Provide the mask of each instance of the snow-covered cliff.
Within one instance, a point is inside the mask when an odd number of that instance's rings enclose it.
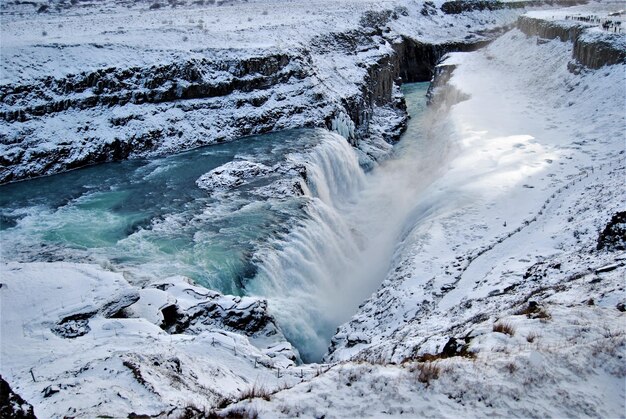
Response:
[[[373,173],[390,199],[367,210],[403,216],[392,249],[392,259],[380,286],[336,332],[322,364],[298,364],[298,356],[262,298],[221,295],[178,276],[158,280],[94,263],[1,261],[0,297],[2,302],[0,375],[42,417],[148,416],[157,417],[259,417],[501,416],[621,416],[624,410],[625,303],[624,187],[624,62],[594,68],[594,49],[577,55],[575,43],[527,30],[527,19],[552,20],[554,16],[615,11],[620,4],[535,13],[479,51],[466,51],[496,35],[490,31],[514,24],[522,7],[486,7],[483,0],[458,13],[442,1],[320,2],[198,2],[182,5],[140,2],[2,3],[1,150],[2,182],[57,172],[95,162],[171,152],[269,130],[309,126],[332,128],[361,150],[362,166],[392,150],[386,141],[396,138],[407,121],[397,77],[413,81],[439,74],[428,111],[422,116],[428,142],[419,161],[411,153]],[[210,192],[269,171],[271,167],[248,162],[220,166],[197,181]],[[600,38],[618,50],[624,37],[589,33]],[[461,50],[448,56],[438,71],[432,67],[446,52]],[[354,272],[371,270],[366,261]]]
[[[514,20],[514,11],[448,16],[434,6],[358,1],[308,5],[304,13],[299,2],[257,2],[201,3],[154,8],[147,2],[127,4],[117,2],[61,4],[44,10],[19,2],[3,4],[3,50],[0,89],[0,183],[56,173],[99,162],[149,155],[161,155],[258,133],[298,127],[332,127],[332,121],[345,113],[356,126],[351,141],[377,137],[369,127],[370,120],[384,108],[397,114],[384,139],[396,139],[403,128],[403,104],[397,93],[398,78],[429,80],[433,65],[445,52],[466,48],[489,37],[487,31]],[[378,147],[369,147],[370,153],[385,146],[377,139]],[[36,24],[41,33],[30,30]]]

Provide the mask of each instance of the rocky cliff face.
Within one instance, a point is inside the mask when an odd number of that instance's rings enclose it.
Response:
[[[420,42],[392,31],[388,25],[409,15],[409,11],[402,6],[394,9],[363,13],[356,28],[315,36],[297,48],[237,49],[201,49],[189,54],[176,54],[149,66],[125,66],[119,62],[109,67],[60,76],[47,75],[25,81],[19,79],[0,85],[0,184],[57,173],[92,164],[136,157],[166,154],[250,135],[285,129],[307,127],[324,127],[337,130],[338,125],[349,125],[346,136],[354,145],[373,136],[379,150],[385,149],[381,142],[397,139],[403,128],[406,118],[405,105],[397,87],[403,81],[426,81],[432,78],[434,66],[446,52],[472,49],[485,42],[473,40],[436,43]],[[383,114],[387,116],[376,120],[389,126],[374,135],[370,126],[372,119]],[[52,53],[62,54],[63,45],[51,44]],[[369,155],[373,160],[383,155],[383,151]]]
[[[621,34],[606,32],[594,32],[590,30],[596,25],[583,22],[570,20],[551,20],[528,16],[521,16],[518,21],[517,27],[528,36],[537,36],[544,39],[559,39],[564,42],[568,41],[574,43],[573,58],[579,63],[588,68],[597,69],[603,66],[626,62],[626,45]]]
[[[1,123],[7,135],[2,138],[0,183],[60,172],[85,165],[143,155],[166,153],[291,126],[287,118],[293,118],[298,126],[321,125],[322,115],[329,112],[328,98],[318,93],[307,78],[311,71],[306,54],[296,56],[269,52],[239,52],[235,54],[223,53],[181,62],[173,62],[146,68],[111,68],[59,78],[48,77],[26,85],[5,85],[0,87]]]
[[[484,40],[459,42],[445,42],[436,44],[420,42],[407,37],[402,37],[401,41],[396,44],[396,51],[398,56],[399,66],[399,74],[404,82],[417,82],[430,81],[435,74],[435,67],[444,55],[450,52],[471,51],[486,45],[489,42]]]

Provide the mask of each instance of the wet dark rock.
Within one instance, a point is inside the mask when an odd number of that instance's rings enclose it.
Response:
[[[68,316],[60,320],[55,326],[51,328],[52,332],[61,337],[69,339],[77,338],[86,334],[90,331],[89,319],[94,316],[97,312],[87,312],[85,313],[79,313]]]
[[[618,251],[622,251],[626,250],[626,210],[613,215],[611,219],[600,234],[597,241],[597,250]]]
[[[48,386],[42,391],[44,399],[45,398],[47,398],[55,394],[60,392],[60,388],[58,386],[54,385],[49,385],[51,386]]]
[[[22,397],[13,391],[7,381],[5,381],[0,375],[0,418],[27,419],[36,419],[32,405],[24,400]]]

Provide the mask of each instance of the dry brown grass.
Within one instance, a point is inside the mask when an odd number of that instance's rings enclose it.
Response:
[[[427,387],[432,380],[438,379],[442,371],[440,366],[433,362],[421,362],[412,365],[409,369],[410,372],[414,373],[416,378],[419,382],[424,383]]]
[[[517,315],[525,315],[529,318],[534,319],[538,319],[547,320],[551,318],[550,314],[547,312],[545,308],[539,305],[535,302],[529,302],[528,305],[521,308],[514,313]]]
[[[269,402],[271,398],[271,393],[265,387],[255,384],[248,389],[243,391],[240,395],[239,400],[247,400],[257,398],[261,398]]]
[[[498,322],[493,325],[493,331],[506,334],[510,336],[514,336],[515,334],[515,330],[513,326],[509,323],[505,322]]]

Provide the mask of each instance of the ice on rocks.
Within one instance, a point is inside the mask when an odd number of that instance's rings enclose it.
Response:
[[[198,179],[195,183],[201,188],[210,191],[227,191],[246,184],[255,179],[266,175],[276,170],[263,164],[244,160],[245,161],[231,161],[205,174]]]

